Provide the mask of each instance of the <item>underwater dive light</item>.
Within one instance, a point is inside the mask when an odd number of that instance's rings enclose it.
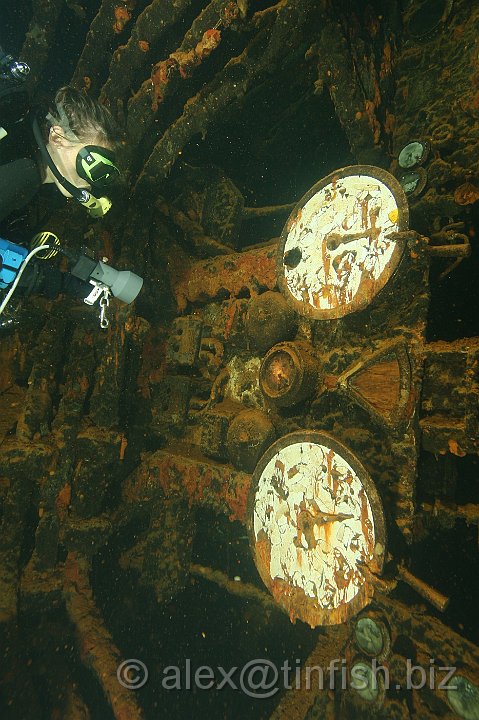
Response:
[[[0,289],[8,289],[7,295],[0,301],[0,315],[4,311],[24,272],[35,256],[42,261],[50,259],[59,253],[65,255],[73,267],[68,273],[93,286],[91,293],[83,301],[92,306],[99,298],[102,309],[101,320],[101,327],[107,327],[108,323],[104,316],[104,303],[108,304],[108,298],[110,294],[124,303],[129,304],[135,300],[143,285],[143,278],[130,271],[117,270],[102,261],[98,261],[87,255],[84,248],[79,251],[74,251],[61,247],[58,237],[50,232],[46,231],[36,235],[32,240],[30,251],[23,247],[0,238]]]
[[[90,257],[83,251],[77,252],[62,248],[61,252],[66,255],[73,265],[70,274],[84,281],[95,285],[106,286],[114,297],[127,304],[133,302],[141,290],[143,283],[143,278],[130,271],[119,271],[102,261],[98,261]]]

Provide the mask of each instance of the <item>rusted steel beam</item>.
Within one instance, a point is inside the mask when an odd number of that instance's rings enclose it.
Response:
[[[322,25],[319,35],[319,41],[315,42],[306,55],[307,59],[318,58],[318,78],[315,84],[315,91],[319,96],[325,87],[330,94],[337,116],[348,138],[353,154],[360,163],[370,164],[387,167],[388,159],[383,137],[384,132],[379,119],[383,105],[379,74],[375,66],[374,55],[369,57],[364,49],[364,42],[352,33],[347,37],[348,31],[331,12],[329,18]],[[360,72],[367,76],[367,83],[362,82]],[[388,42],[384,42],[384,49],[391,48]]]
[[[90,720],[91,716],[90,712],[83,698],[79,693],[78,688],[72,683],[66,688],[66,702],[63,710],[64,714],[63,716],[64,720]]]
[[[192,564],[190,567],[191,574],[214,583],[229,593],[245,600],[252,600],[260,603],[268,609],[272,609],[278,611],[282,610],[269,594],[259,589],[254,585],[250,583],[245,583],[240,581],[232,580],[224,573],[218,570],[196,564]]]
[[[218,298],[235,297],[246,291],[251,295],[255,295],[265,290],[273,290],[276,285],[276,245],[270,245],[260,249],[237,253],[197,262],[190,265],[182,275],[173,280],[173,292],[180,312],[186,308],[188,303],[204,303]]]
[[[344,657],[344,650],[349,638],[350,630],[346,623],[329,628],[320,634],[316,646],[303,665],[301,672],[300,682],[295,682],[292,687],[283,698],[271,716],[269,720],[303,720],[316,699],[318,692],[324,696],[328,714],[321,716],[329,719],[336,717],[332,712],[334,701],[329,685],[333,686],[334,678],[330,678],[331,662],[336,659]],[[318,687],[318,682],[323,681],[323,687]]]
[[[128,125],[129,135],[134,143],[139,142],[142,136],[150,130],[159,106],[171,94],[177,96],[180,91],[180,84],[220,45],[222,38],[222,29],[230,25],[241,13],[235,0],[225,5],[225,0],[212,0],[195,20],[178,48],[167,57],[153,65],[150,78],[144,82],[139,90],[128,103]]]
[[[199,455],[192,457],[192,449],[188,447],[178,447],[173,451],[160,450],[153,453],[131,474],[125,483],[122,496],[125,503],[151,503],[160,496],[178,495],[187,498],[190,504],[204,506],[218,513],[228,514],[230,520],[238,520],[245,523],[247,500],[251,479],[249,474],[233,470],[230,466],[214,462]]]
[[[477,453],[479,449],[477,410],[479,399],[479,384],[477,380],[477,364],[479,360],[479,338],[472,337],[449,342],[441,341],[425,344],[424,376],[421,401],[422,416],[420,420],[423,447],[428,451],[442,454],[449,452],[461,457],[469,453]]]
[[[134,75],[147,63],[151,63],[150,49],[153,42],[158,43],[164,33],[181,17],[191,4],[193,0],[153,0],[138,17],[127,44],[119,47],[113,54],[109,77],[102,89],[100,95],[100,101],[105,102],[114,110],[114,105],[118,99],[122,100],[129,91],[131,86],[136,85]],[[149,80],[151,94],[152,84]],[[150,106],[151,98],[148,94]]]
[[[111,44],[115,35],[120,33],[131,18],[131,11],[136,4],[136,0],[103,0],[99,10],[92,23],[86,38],[85,44],[70,83],[79,89],[91,90],[95,94],[99,89],[97,85],[97,79],[102,69],[109,60],[111,53]]]
[[[270,74],[281,60],[289,54],[289,48],[302,41],[305,27],[312,21],[312,4],[303,0],[287,0],[285,5],[278,6],[277,16],[271,30],[260,30],[247,47],[239,56],[232,58],[210,83],[205,86],[185,104],[183,113],[166,131],[156,144],[150,156],[144,165],[135,187],[136,192],[148,192],[149,188],[157,188],[158,183],[165,178],[185,146],[198,132],[204,135],[214,121],[225,121],[252,86],[256,79],[265,73]]]
[[[128,102],[128,122],[129,136],[134,144],[138,143],[147,131],[151,128],[158,103],[156,98],[157,92],[156,86],[161,79],[158,75],[158,69],[162,64],[164,68],[163,77],[165,88],[170,75],[170,70],[176,63],[167,59],[157,63],[153,68],[151,76],[143,82],[140,88]],[[216,7],[216,18],[213,23],[209,11],[213,5],[219,6],[218,0],[213,0],[195,20],[190,29],[186,34],[177,52],[188,50],[192,49],[200,39],[204,31],[214,26],[220,9]],[[153,18],[153,26],[164,25],[173,15],[173,11],[177,14],[184,11],[187,5],[191,5],[191,0],[172,3],[174,8],[170,9],[164,0],[155,0],[150,7]],[[201,35],[194,31],[201,28]],[[154,21],[157,15],[162,18]],[[115,80],[115,93],[118,85]],[[208,20],[209,24],[205,24],[204,19]],[[154,73],[157,77],[155,86]]]
[[[106,627],[94,602],[92,590],[89,583],[89,562],[75,553],[69,553],[65,564],[64,579],[64,594],[68,614],[76,629],[77,639],[82,662],[94,672],[111,707],[116,720],[142,720],[143,714],[135,699],[135,694],[118,682],[117,671],[122,661],[121,653],[116,647],[110,634]]]
[[[426,252],[432,257],[470,257],[472,250],[469,242],[466,244],[457,244],[437,246],[430,246],[426,248]]]
[[[296,203],[290,203],[288,204],[259,207],[243,207],[243,219],[247,220],[252,219],[274,216],[289,213],[296,207]]]
[[[19,415],[16,431],[16,437],[21,440],[41,439],[40,437],[49,434],[53,411],[53,397],[57,389],[57,377],[64,358],[63,352],[66,326],[66,317],[56,307],[53,312],[48,318],[38,337],[36,345],[31,352],[33,359],[32,369],[28,381],[28,388],[24,396],[23,407]]]
[[[439,525],[443,525],[450,528],[459,518],[465,520],[467,525],[479,525],[479,504],[474,504],[470,503],[463,505],[448,505],[444,503],[439,499],[435,499],[434,504],[422,503],[421,508],[426,514],[437,521]]]
[[[35,487],[35,479],[43,476],[51,460],[52,450],[48,445],[38,442],[27,442],[10,437],[2,445],[2,451],[0,455],[0,477],[7,482],[7,488],[2,506],[2,515],[0,523],[0,625],[16,618],[20,575],[21,557],[28,515]]]

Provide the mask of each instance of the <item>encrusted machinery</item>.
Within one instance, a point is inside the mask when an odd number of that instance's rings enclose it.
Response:
[[[408,206],[402,187],[386,172],[370,166],[352,166],[331,174],[311,189],[292,212],[278,243],[263,249],[196,263],[174,289],[179,304],[194,303],[195,312],[176,321],[166,351],[168,373],[178,367],[178,347],[182,349],[185,364],[207,383],[202,403],[190,393],[189,424],[181,428],[186,442],[198,445],[205,460],[186,460],[187,447],[160,451],[147,461],[146,478],[156,467],[162,488],[169,486],[179,474],[189,478],[186,488],[189,499],[219,510],[218,497],[212,490],[225,462],[237,468],[219,492],[225,512],[248,525],[253,556],[266,587],[291,618],[326,627],[350,620],[353,640],[342,648],[352,666],[365,677],[365,686],[360,693],[350,690],[342,699],[344,713],[382,713],[386,702],[392,717],[404,717],[404,697],[393,700],[384,687],[366,689],[371,658],[385,660],[397,687],[404,688],[408,666],[405,650],[391,654],[407,611],[399,603],[392,627],[377,608],[386,607],[398,582],[408,584],[437,610],[444,611],[450,599],[417,578],[404,566],[395,540],[388,549],[388,538],[399,530],[407,544],[413,545],[419,537],[416,529],[425,507],[417,507],[417,459],[422,442],[428,451],[460,455],[477,452],[477,339],[429,344],[425,338],[429,264],[435,254],[454,255],[453,242],[445,246],[408,228]],[[432,697],[415,701],[466,713],[477,705],[477,650],[470,644],[468,664],[460,660],[461,639],[451,635],[450,667],[464,667],[457,696],[435,688]],[[385,634],[378,652],[358,647],[358,620],[374,634]],[[268,262],[265,291],[258,294],[253,261]],[[202,336],[220,359],[215,371],[201,359]],[[145,475],[131,478],[128,499],[144,497]],[[442,625],[438,621],[428,630],[439,644]],[[293,696],[277,713],[290,712],[296,701]],[[317,700],[319,716],[329,702],[326,697]],[[198,289],[192,278],[207,278]],[[270,278],[274,266],[278,290]],[[238,298],[248,288],[250,300]],[[383,505],[387,508],[388,523],[384,522]],[[337,256],[345,267],[340,273]],[[217,301],[225,292],[231,298]],[[418,655],[425,660],[423,645]]]
[[[458,588],[442,580],[437,589],[424,582],[414,560],[419,544],[431,531],[479,525],[478,505],[468,487],[456,493],[453,462],[477,456],[478,338],[428,342],[426,337],[431,259],[445,257],[444,278],[470,253],[470,209],[477,198],[477,7],[466,0],[352,4],[295,0],[272,2],[122,2],[104,1],[90,26],[72,82],[106,103],[129,131],[128,202],[115,202],[111,217],[93,227],[70,211],[55,214],[54,225],[76,245],[88,238],[99,254],[127,261],[147,278],[138,307],[118,310],[106,335],[97,333],[87,312],[40,300],[32,310],[33,321],[0,348],[1,641],[6,653],[0,684],[17,717],[41,717],[44,692],[56,717],[88,717],[88,699],[76,683],[80,661],[94,673],[115,718],[142,718],[142,697],[118,685],[115,672],[123,652],[110,614],[105,621],[98,610],[97,581],[104,562],[163,607],[199,577],[265,612],[284,611],[318,641],[300,673],[315,665],[329,673],[331,661],[340,657],[335,688],[311,692],[302,683],[279,699],[272,718],[478,718],[479,652],[467,633],[443,614]],[[266,584],[239,582],[222,569],[191,562],[199,509],[238,522],[251,541],[245,556]],[[32,84],[41,77],[63,3],[36,0],[22,58],[32,64]],[[212,164],[217,138],[228,135],[245,120],[247,143],[260,157],[261,177],[251,190],[247,176]],[[309,134],[326,157],[328,113],[352,150],[340,170],[330,156],[305,184],[308,150],[289,144],[294,133],[305,143]],[[289,163],[282,175],[299,174],[298,193],[279,192],[273,207],[246,207],[261,204],[263,166],[284,156]],[[423,668],[457,667],[457,688],[450,692],[437,687],[408,688],[408,660]],[[449,477],[429,479],[429,497],[420,496],[424,457],[443,458]],[[257,120],[258,98],[281,97],[297,82],[298,98]],[[371,661],[384,665],[391,684],[371,686]],[[341,687],[343,668],[366,679],[363,688]],[[270,241],[250,228],[271,219]],[[42,618],[39,637],[28,636],[29,618]],[[119,557],[109,558],[107,550],[121,539]],[[227,162],[225,141],[213,160]],[[132,603],[130,617],[142,617],[143,609]],[[232,140],[237,162],[242,145]]]

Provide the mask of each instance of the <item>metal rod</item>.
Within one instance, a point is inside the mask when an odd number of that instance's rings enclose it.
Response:
[[[468,257],[471,253],[471,248],[469,243],[458,244],[435,246],[427,246],[425,249],[428,254],[435,257]]]
[[[446,609],[449,603],[449,598],[444,595],[413,575],[403,566],[398,566],[398,574],[401,579],[435,607],[442,612]]]

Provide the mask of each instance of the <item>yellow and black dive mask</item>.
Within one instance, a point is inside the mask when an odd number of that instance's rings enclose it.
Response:
[[[105,148],[92,145],[87,145],[79,151],[76,160],[76,168],[78,175],[84,179],[94,187],[103,187],[112,183],[120,174],[118,168],[114,165],[115,157],[113,152]]]

